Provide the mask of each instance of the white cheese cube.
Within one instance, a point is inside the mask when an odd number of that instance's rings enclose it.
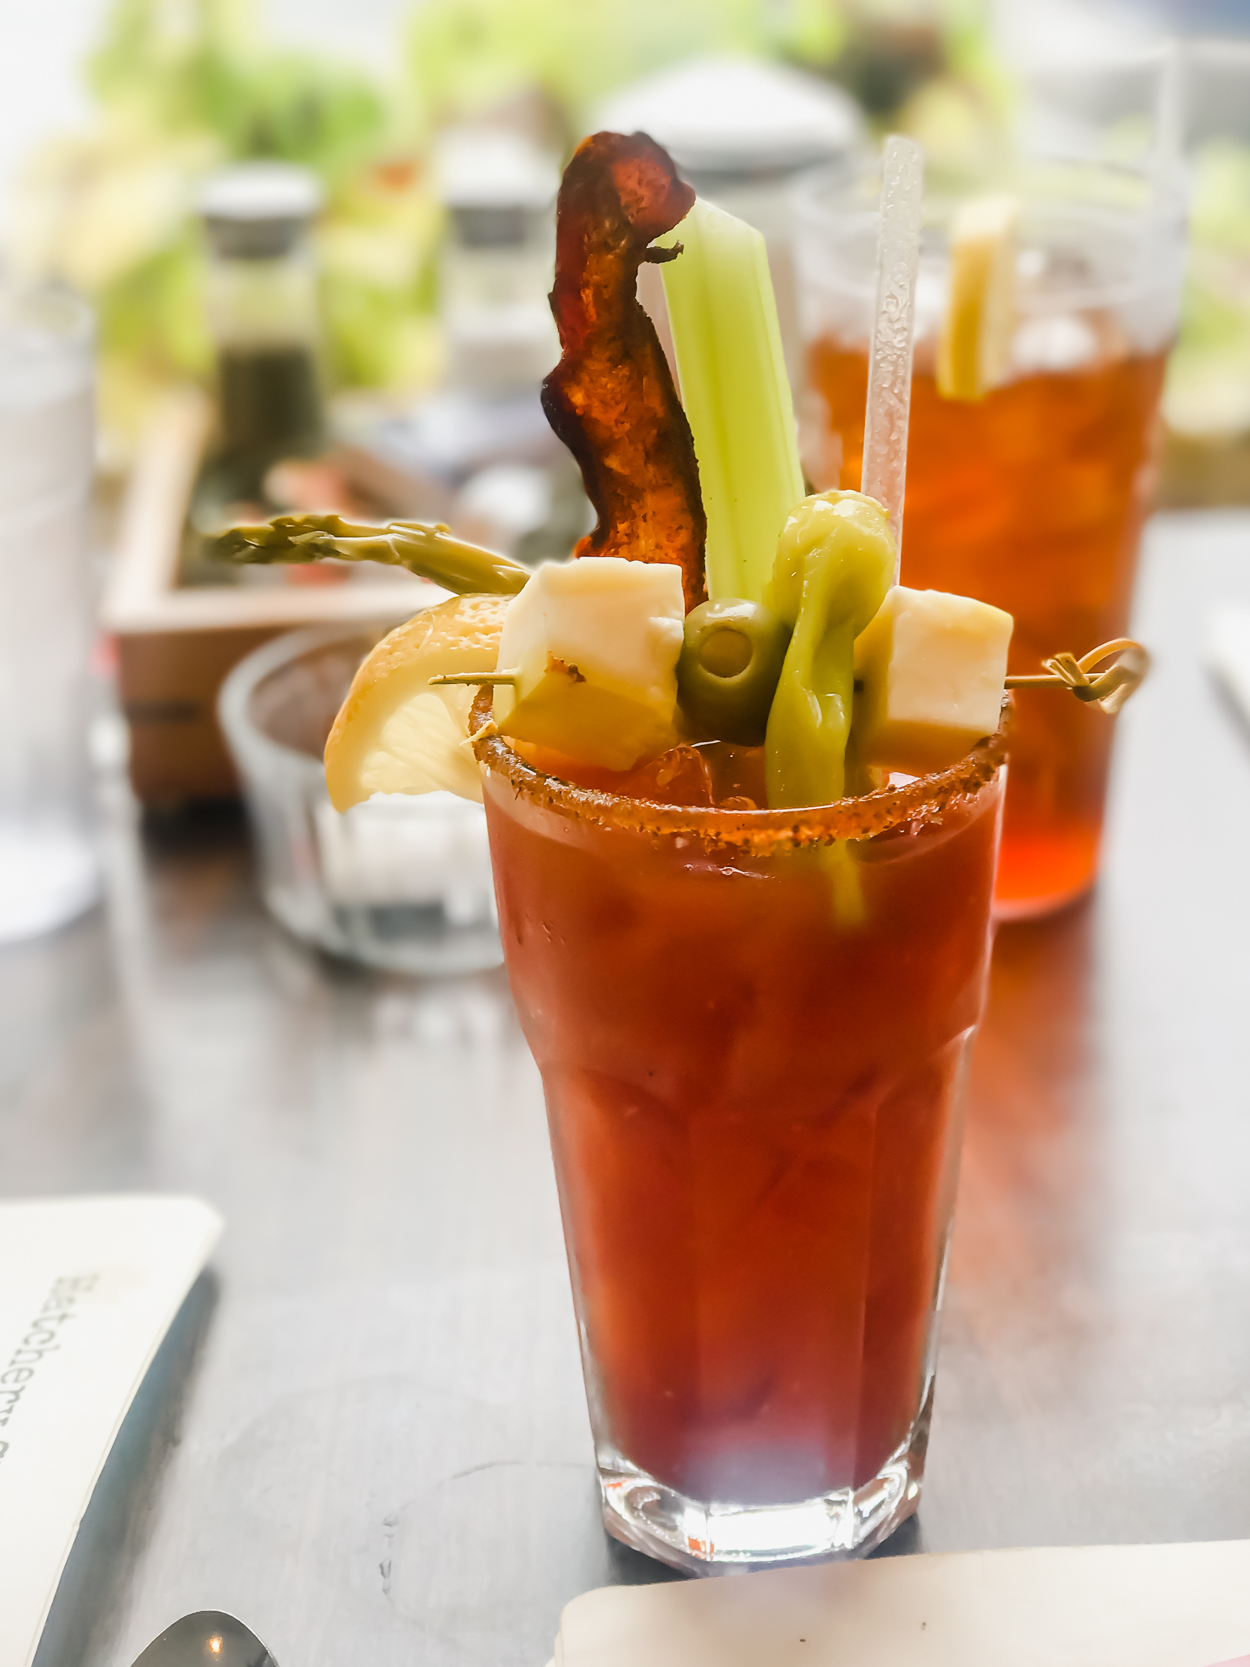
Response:
[[[504,734],[548,747],[582,762],[622,771],[675,743],[676,667],[683,640],[684,606],[681,569],[677,565],[634,561],[618,557],[584,557],[567,563],[544,562],[508,607],[500,639],[498,667],[519,672],[517,686],[496,689],[495,723]]]
[[[855,641],[854,660],[857,687],[853,739],[862,762],[917,775],[951,767],[978,741],[998,729],[1013,622],[1012,615],[977,600],[932,590],[921,591],[895,585],[888,593],[878,613]]]

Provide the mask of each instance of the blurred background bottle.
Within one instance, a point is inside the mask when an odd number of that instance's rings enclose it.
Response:
[[[556,158],[524,135],[501,128],[467,126],[442,133],[435,158],[438,189],[448,217],[440,267],[441,310],[447,345],[449,382],[492,396],[535,386],[557,361],[559,346],[547,299],[554,264],[554,203],[560,175]]]
[[[198,198],[210,250],[205,281],[208,316],[215,346],[218,430],[216,464],[220,489],[229,500],[261,497],[266,470],[280,458],[314,454],[322,444],[324,423],[318,359],[319,339],[317,273],[307,232],[323,195],[314,175],[301,167],[259,161],[240,164],[208,177]]]
[[[558,360],[560,348],[548,300],[554,269],[555,200],[560,174],[558,153],[539,136],[504,120],[449,124],[431,144],[431,181],[444,217],[437,272],[437,306],[446,359],[441,384],[362,437],[362,443],[416,481],[435,482],[446,495],[445,507],[436,511],[465,536],[526,561],[566,558],[591,522],[578,471],[551,432],[540,404],[541,381]],[[420,513],[436,513],[431,502]]]

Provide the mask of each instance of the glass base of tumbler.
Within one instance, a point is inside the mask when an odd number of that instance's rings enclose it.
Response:
[[[1093,879],[1071,889],[1028,898],[994,896],[992,915],[995,922],[1001,924],[1037,920],[1050,916],[1075,905],[1087,897],[1093,889]]]
[[[616,1457],[600,1455],[599,1470],[604,1526],[613,1537],[641,1552],[688,1573],[711,1574],[730,1569],[862,1556],[884,1541],[917,1510],[920,1499],[932,1404],[931,1388],[908,1437],[870,1481],[857,1489],[843,1488],[803,1501],[767,1506],[696,1502]]]

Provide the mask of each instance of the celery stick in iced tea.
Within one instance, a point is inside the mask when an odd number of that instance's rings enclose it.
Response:
[[[661,267],[685,410],[693,433],[707,526],[706,564],[709,597],[763,600],[784,521],[804,493],[791,396],[764,240],[756,229],[699,199],[665,243],[681,243],[683,254]]]

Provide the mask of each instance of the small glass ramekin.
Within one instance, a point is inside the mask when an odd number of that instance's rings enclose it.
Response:
[[[326,788],[322,758],[327,733],[358,664],[388,627],[356,623],[294,632],[263,645],[234,667],[219,696],[219,717],[242,783],[254,831],[262,895],[271,913],[293,934],[323,949],[377,968],[426,975],[454,975],[494,967],[502,962],[483,807],[442,792],[422,796],[378,795],[342,814],[333,808]]]

